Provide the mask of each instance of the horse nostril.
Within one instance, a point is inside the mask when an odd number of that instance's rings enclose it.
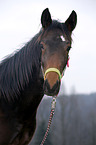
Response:
[[[45,94],[50,95],[48,96],[57,95],[58,94],[60,86],[60,81],[57,80],[55,84],[52,86],[54,87],[50,87],[50,85],[47,79],[46,79],[44,83],[44,90]]]
[[[44,81],[44,90],[49,90],[50,88],[50,86],[47,79]]]
[[[57,81],[54,85],[52,89],[53,92],[58,89],[59,89],[60,85],[60,83],[57,79]]]

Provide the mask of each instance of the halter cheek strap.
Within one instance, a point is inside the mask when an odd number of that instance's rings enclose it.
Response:
[[[59,76],[59,80],[61,80],[62,76],[62,75],[58,69],[56,68],[49,68],[45,71],[44,78],[45,81],[47,73],[52,72],[56,72]]]

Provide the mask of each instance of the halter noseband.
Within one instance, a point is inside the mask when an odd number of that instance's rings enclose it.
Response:
[[[63,75],[63,72],[61,75],[61,71],[60,73],[59,69],[55,68],[49,68],[45,71],[44,76],[44,81],[46,78],[47,73],[52,72],[56,72],[59,76],[59,80],[61,80]],[[69,67],[69,58],[70,60],[69,56],[67,62],[67,67]]]
[[[44,78],[45,81],[47,73],[52,72],[56,72],[59,76],[59,80],[61,80],[62,76],[62,75],[58,69],[56,68],[49,68],[45,71]]]

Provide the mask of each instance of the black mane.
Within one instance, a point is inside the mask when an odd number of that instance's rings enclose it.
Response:
[[[41,60],[41,51],[39,43],[37,40],[40,35],[41,32],[40,32],[30,41],[19,51],[12,56],[9,57],[2,61],[2,63],[0,65],[0,92],[1,96],[8,99],[8,100],[13,99],[14,96],[17,97],[21,90],[23,90],[25,87],[29,82],[29,80],[34,80],[39,73],[40,72]]]

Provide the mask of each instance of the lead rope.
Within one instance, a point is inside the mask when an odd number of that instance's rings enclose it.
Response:
[[[51,123],[52,123],[52,120],[54,113],[56,105],[56,97],[57,96],[53,97],[51,105],[51,111],[49,119],[48,126],[43,139],[40,145],[43,145],[45,142],[49,132]]]

